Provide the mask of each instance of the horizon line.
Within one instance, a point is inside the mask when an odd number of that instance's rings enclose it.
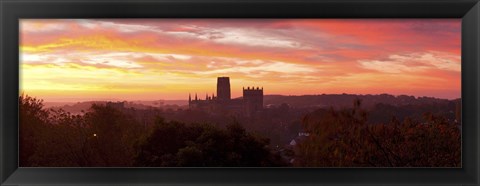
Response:
[[[125,102],[142,101],[188,101],[188,97],[185,99],[130,99],[112,99],[96,98],[92,98],[64,101],[59,100],[51,101],[47,101],[46,99],[34,96],[27,94],[23,94],[25,95],[39,99],[43,100],[43,102],[53,103],[56,102],[68,103],[89,102],[96,102],[94,101],[103,102],[109,102],[107,101],[116,102],[122,102],[127,101]],[[372,94],[363,94],[341,93],[332,93],[330,94],[324,93],[320,94],[315,94],[293,95],[271,94],[267,94],[263,96],[312,96],[333,95],[348,95],[367,96],[371,96],[388,95],[396,97],[403,96],[412,96],[416,99],[421,98],[431,98],[447,100],[454,100],[461,99],[461,97],[451,98],[443,98],[431,96],[418,96],[403,94],[390,94],[386,93]],[[242,96],[238,96],[240,97],[230,98],[233,99],[238,99],[244,97]],[[203,99],[198,99],[201,100],[205,100]]]

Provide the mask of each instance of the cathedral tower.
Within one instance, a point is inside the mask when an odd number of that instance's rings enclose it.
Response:
[[[246,87],[248,88],[243,88],[243,97],[244,107],[244,111],[247,116],[251,116],[255,113],[263,109],[263,86],[262,88],[256,87]]]
[[[217,80],[217,99],[220,101],[229,101],[231,98],[230,84],[229,77],[218,77]]]

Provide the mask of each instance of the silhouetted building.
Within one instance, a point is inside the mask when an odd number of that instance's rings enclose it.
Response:
[[[244,112],[249,116],[250,116],[262,109],[263,109],[263,86],[262,88],[256,87],[256,90],[255,87],[249,88],[251,87],[247,87],[247,89],[243,88],[243,92]]]
[[[231,98],[231,94],[229,77],[218,77],[217,80],[217,92],[218,100],[221,101],[229,101]]]
[[[193,100],[190,93],[189,96],[189,109],[199,109],[214,113],[225,112],[241,113],[245,115],[250,117],[257,112],[263,109],[263,86],[260,90],[259,86],[255,89],[253,86],[252,88],[248,87],[247,89],[243,88],[243,98],[231,99],[230,81],[229,77],[217,77],[217,98],[213,93],[210,97],[208,94],[205,97],[205,101],[198,98],[197,94],[195,94],[195,98]]]

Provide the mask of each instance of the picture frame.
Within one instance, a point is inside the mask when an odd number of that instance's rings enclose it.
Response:
[[[145,0],[141,1],[127,0],[37,0],[1,0],[0,5],[0,39],[1,43],[0,82],[0,184],[2,185],[183,185],[345,185],[478,185],[480,173],[480,145],[479,109],[480,105],[480,65],[480,4],[478,0],[304,0],[297,1],[289,0],[247,0],[243,1],[225,0],[181,0],[177,1],[163,0]],[[462,168],[18,168],[18,111],[19,77],[19,20],[23,18],[204,18],[462,18],[462,24],[462,143]]]

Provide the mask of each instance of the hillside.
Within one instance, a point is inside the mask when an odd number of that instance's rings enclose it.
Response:
[[[391,95],[387,94],[371,95],[341,94],[324,94],[320,95],[312,95],[294,96],[272,95],[264,95],[264,104],[268,106],[269,105],[279,105],[285,103],[293,107],[301,108],[304,107],[327,107],[342,108],[351,107],[354,100],[357,98],[362,100],[362,104],[364,108],[371,108],[377,104],[382,103],[382,104],[398,106],[407,105],[435,104],[448,104],[451,100],[435,98],[431,97],[417,97],[404,95],[396,96]]]

